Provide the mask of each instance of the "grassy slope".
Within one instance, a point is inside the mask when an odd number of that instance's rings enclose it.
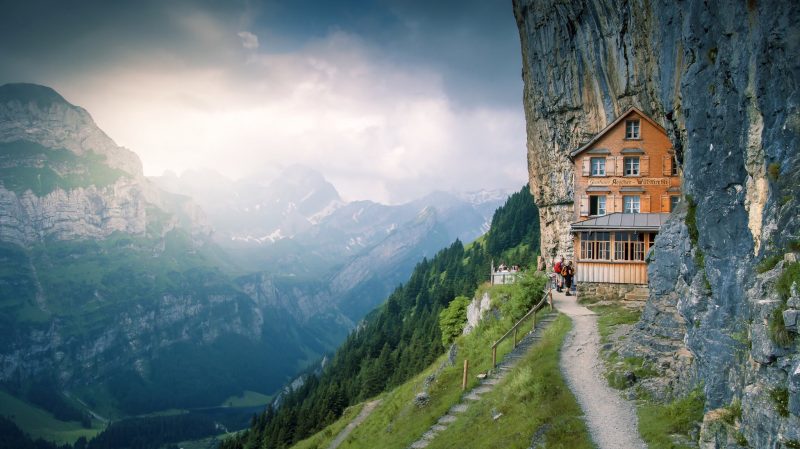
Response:
[[[361,403],[347,408],[339,419],[321,431],[310,437],[296,444],[292,449],[308,449],[327,448],[336,437],[361,411],[365,403]]]
[[[9,417],[24,431],[34,438],[41,438],[59,443],[73,442],[81,436],[91,438],[102,430],[97,422],[93,422],[93,429],[84,429],[78,421],[64,422],[55,418],[52,414],[18,399],[0,390],[0,414]]]
[[[593,447],[578,404],[561,376],[559,365],[560,348],[566,334],[571,327],[570,319],[562,315],[544,332],[542,340],[493,391],[484,395],[481,401],[474,404],[452,425],[435,439],[428,448],[526,448],[530,446],[532,434],[539,432],[537,441],[546,441],[547,448],[589,448]],[[498,413],[503,413],[496,421],[491,417]]]
[[[686,437],[703,418],[704,397],[700,391],[696,390],[685,397],[677,398],[668,403],[659,403],[640,395],[637,401],[638,429],[642,437],[651,449],[682,449],[692,447],[681,443]],[[650,367],[644,359],[637,357],[629,357],[621,360],[617,353],[604,351],[602,355],[606,361],[606,377],[612,387],[622,389],[627,387],[624,377],[624,371],[633,371],[639,379],[658,375],[657,371]],[[623,324],[633,324],[639,320],[640,312],[617,304],[589,307],[599,315],[598,324],[602,342],[606,344],[617,326]]]
[[[471,413],[486,415],[494,407],[506,415],[497,423],[505,429],[518,429],[503,435],[524,434],[519,440],[520,447],[527,447],[536,428],[533,417],[542,422],[547,422],[546,415],[558,414],[559,418],[552,420],[549,435],[565,434],[564,447],[591,447],[589,436],[580,418],[580,409],[561,378],[558,366],[558,352],[563,338],[570,326],[568,319],[561,317],[546,333],[543,341],[494,392],[485,395],[486,401],[476,405],[454,427],[459,431],[449,431],[436,440],[441,447],[492,447],[475,435],[482,432],[481,426],[472,426],[474,419]],[[442,356],[427,369],[399,387],[383,395],[382,402],[373,412],[342,444],[340,448],[374,448],[378,442],[381,448],[404,448],[417,439],[451,407],[462,399],[461,378],[464,358],[470,359],[468,389],[477,385],[476,373],[488,371],[491,364],[490,345],[512,325],[509,320],[486,319],[472,334],[457,339],[459,349],[456,364],[441,370],[429,389],[430,403],[421,409],[412,404],[413,397],[422,390],[425,379],[446,362],[446,356]],[[338,433],[329,427],[313,437],[315,444],[304,442],[294,448],[324,447]],[[498,348],[498,359],[511,350],[511,341],[506,341]],[[512,390],[527,397],[515,404],[507,401]],[[500,295],[507,287],[488,289],[493,296]],[[331,435],[328,439],[319,438],[320,433]],[[531,329],[529,323],[521,331],[526,332]],[[497,447],[513,447],[504,442]],[[340,420],[338,426],[347,425]],[[485,291],[488,287],[484,286],[479,291]]]

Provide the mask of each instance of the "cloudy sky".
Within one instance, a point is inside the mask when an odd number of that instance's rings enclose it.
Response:
[[[461,191],[495,188],[518,188],[527,181],[519,40],[510,0],[354,0],[170,1],[148,0],[121,2],[97,0],[72,2],[31,0],[3,1],[0,19],[0,82],[33,82],[52,86],[71,102],[84,107],[116,142],[139,153],[147,175],[212,168],[231,178],[267,176],[294,162],[320,170],[347,198],[399,203],[436,189]]]

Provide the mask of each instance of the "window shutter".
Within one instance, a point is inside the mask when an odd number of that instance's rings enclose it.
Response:
[[[623,160],[623,156],[618,156],[615,158],[616,162],[616,176],[624,176]]]
[[[588,195],[582,195],[580,201],[580,217],[584,217],[589,215],[589,200]]]
[[[582,175],[586,177],[590,176],[591,175],[590,166],[590,158],[585,156],[582,160]]]
[[[641,156],[640,163],[640,176],[644,177],[649,176],[649,156],[645,155]]]
[[[665,213],[669,212],[673,212],[670,209],[671,202],[670,201],[670,196],[668,195],[661,195],[661,212]]]
[[[662,166],[663,167],[662,171],[662,175],[665,176],[671,176],[672,170],[672,158],[670,155],[666,155],[662,157],[663,161]]]
[[[623,199],[622,195],[616,195],[614,196],[613,197],[613,202],[614,212],[623,212]]]
[[[640,213],[650,213],[651,211],[651,199],[650,195],[642,195],[640,198]]]
[[[606,175],[609,176],[618,176],[616,175],[615,164],[615,158],[611,156],[607,156],[609,157],[606,157]]]

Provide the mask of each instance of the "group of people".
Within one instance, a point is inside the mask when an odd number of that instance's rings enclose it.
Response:
[[[509,267],[503,263],[501,263],[497,269],[497,272],[516,272],[520,270],[520,267],[516,265],[511,265],[513,266]]]
[[[565,296],[571,296],[571,289],[575,273],[575,269],[572,261],[564,261],[564,256],[560,256],[554,260],[553,268],[556,278],[556,288],[558,292],[562,292],[563,289],[566,288]]]

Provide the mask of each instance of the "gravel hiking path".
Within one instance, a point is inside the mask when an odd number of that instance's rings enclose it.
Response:
[[[599,449],[647,449],[646,445],[639,435],[637,417],[634,404],[622,398],[618,392],[609,386],[603,374],[604,366],[599,353],[600,341],[596,313],[578,304],[576,296],[566,296],[553,290],[554,304],[557,310],[569,316],[573,321],[573,327],[564,342],[561,353],[560,366],[566,381],[584,412],[586,422],[593,440]]]
[[[350,433],[368,417],[381,401],[379,399],[366,403],[361,411],[336,437],[326,449],[336,449],[347,437]]]

